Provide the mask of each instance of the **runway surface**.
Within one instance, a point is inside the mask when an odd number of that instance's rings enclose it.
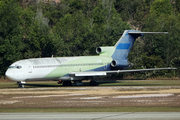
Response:
[[[162,120],[180,120],[180,112],[125,112],[121,110],[120,112],[114,111],[116,112],[107,111],[109,112],[76,112],[77,109],[81,111],[81,108],[92,108],[97,107],[105,109],[110,107],[114,109],[118,107],[120,109],[123,107],[145,107],[147,110],[150,107],[161,107],[159,108],[168,107],[180,107],[180,86],[109,86],[107,87],[57,87],[35,88],[27,88],[19,89],[21,88],[0,89],[0,108],[5,110],[12,109],[16,110],[17,108],[22,109],[24,113],[5,113],[8,111],[1,111],[0,116],[0,120],[60,120],[107,120],[112,120],[110,119],[119,120],[136,120],[143,119],[150,120],[155,119]],[[32,111],[29,114],[26,110],[26,108],[30,108],[35,109],[41,108],[42,110],[47,108],[50,109],[59,108],[57,109],[66,108],[72,108],[76,109],[72,112],[58,112],[52,113],[38,112]],[[166,111],[170,111],[169,109]]]
[[[180,119],[180,112],[93,112],[81,112],[83,113],[78,112],[76,113],[0,113],[0,120],[60,120],[82,120],[109,120],[113,119],[117,120],[122,119],[130,120],[139,119],[143,119],[150,120],[155,119],[162,120],[160,119],[167,120]]]
[[[102,107],[106,108],[111,107],[139,107],[153,107],[180,107],[180,86],[131,86],[133,87],[127,86],[122,87],[116,86],[110,86],[106,87],[69,87],[57,88],[27,88],[21,89],[17,88],[9,89],[0,89],[0,105],[2,109],[9,109],[40,108],[46,108],[50,109],[59,108],[92,108],[96,107],[102,108]],[[124,112],[122,111],[116,111],[119,112]]]

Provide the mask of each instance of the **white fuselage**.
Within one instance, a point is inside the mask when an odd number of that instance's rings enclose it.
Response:
[[[11,65],[10,66],[6,72],[6,76],[12,80],[17,81],[34,80],[41,80],[41,79],[45,80],[44,76],[45,76],[57,67],[60,63],[53,58],[44,58],[44,60],[45,61],[39,60],[43,58],[38,58],[36,59],[31,59],[21,60],[16,62]]]
[[[44,58],[37,58],[21,60],[14,63],[9,67],[5,74],[10,79],[14,81],[23,81],[42,80],[79,80],[83,78],[84,77],[72,77],[67,74],[73,71],[86,71],[94,69],[99,68],[102,70],[107,70],[107,63],[109,63],[112,59],[109,57],[91,56],[89,57],[64,57]],[[109,61],[106,60],[109,59]]]

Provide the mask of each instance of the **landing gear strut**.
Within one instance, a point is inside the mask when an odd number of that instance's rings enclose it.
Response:
[[[99,86],[99,83],[94,79],[93,78],[90,82],[90,86]]]
[[[24,88],[24,84],[26,84],[26,82],[22,81],[18,82],[17,83],[19,88]]]
[[[63,81],[63,86],[72,86],[72,85],[71,81]]]
[[[63,86],[79,86],[83,85],[82,80],[78,81],[73,81],[73,83],[70,81],[63,81]]]

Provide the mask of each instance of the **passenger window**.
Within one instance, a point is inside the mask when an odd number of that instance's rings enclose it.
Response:
[[[14,66],[9,66],[9,68],[17,68]]]

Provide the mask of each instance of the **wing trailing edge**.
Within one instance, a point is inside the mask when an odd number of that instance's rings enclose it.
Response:
[[[148,71],[161,70],[174,70],[177,68],[152,68],[150,69],[139,69],[125,70],[120,70],[106,71],[94,71],[80,72],[70,72],[69,75],[75,77],[92,77],[95,76],[93,77],[102,76],[107,76],[109,74],[125,73],[130,72],[144,72]]]

